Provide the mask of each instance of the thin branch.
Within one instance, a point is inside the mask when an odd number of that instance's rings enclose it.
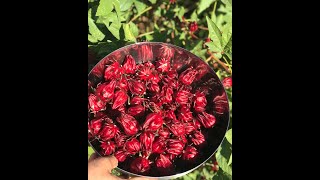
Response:
[[[135,20],[144,13],[152,9],[151,5],[150,7],[149,7],[145,9],[141,12],[139,13],[130,20],[129,23]]]
[[[203,26],[198,26],[198,28],[204,30],[208,30],[208,28]]]
[[[213,59],[220,65],[230,74],[232,74],[228,67],[227,67],[225,63],[222,62],[217,58],[215,56],[212,52],[208,51],[208,52],[210,55],[210,59],[209,60],[212,58]]]
[[[140,38],[144,36],[149,35],[154,33],[154,31],[149,31],[151,32],[148,32],[138,35],[137,38]]]

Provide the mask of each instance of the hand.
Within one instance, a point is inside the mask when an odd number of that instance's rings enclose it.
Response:
[[[118,161],[114,156],[104,157],[98,157],[96,153],[93,153],[90,157],[88,163],[88,180],[125,180],[121,178],[113,175],[111,174],[111,170],[116,167],[117,167],[118,163]],[[152,180],[150,179],[140,177],[136,177],[134,178],[130,178],[130,180]],[[151,179],[154,180],[156,179]]]

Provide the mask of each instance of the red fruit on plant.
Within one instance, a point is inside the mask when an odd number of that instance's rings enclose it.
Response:
[[[169,138],[170,136],[170,132],[168,128],[164,127],[163,127],[159,129],[158,134],[159,136],[164,138],[165,139]]]
[[[90,94],[88,98],[89,102],[89,106],[91,110],[95,113],[99,111],[104,109],[106,105],[106,103],[99,99],[96,95],[92,94]]]
[[[128,154],[124,151],[123,150],[119,150],[115,152],[114,155],[120,163],[121,162],[122,162],[126,160]]]
[[[182,158],[185,160],[190,160],[194,158],[195,158],[195,157],[198,153],[197,149],[195,147],[191,146],[187,146],[182,155]]]
[[[222,82],[224,87],[227,89],[228,89],[232,87],[232,78],[231,77],[227,77],[225,78],[224,78]]]
[[[205,128],[210,128],[216,123],[216,119],[214,115],[206,113],[207,112],[202,112],[202,114],[198,114],[197,118],[202,124]]]
[[[151,163],[148,159],[141,157],[139,157],[135,159],[131,162],[130,166],[130,170],[135,173],[139,174],[143,174],[150,170],[150,163]]]
[[[143,129],[153,131],[155,131],[160,128],[163,124],[163,120],[161,114],[157,113],[151,113],[146,116],[146,119],[143,125]]]
[[[171,161],[167,156],[160,154],[158,158],[156,159],[155,163],[158,168],[168,168],[172,166],[173,165]]]
[[[145,131],[143,132],[142,132],[139,138],[142,148],[142,150],[148,153],[150,153],[152,150],[152,146],[155,136],[155,134],[153,132],[149,131]]]
[[[170,4],[172,4],[176,3],[176,0],[170,0]]]
[[[140,79],[144,81],[147,81],[151,79],[152,77],[152,72],[150,68],[146,66],[141,66],[139,69],[137,74]]]
[[[228,111],[228,102],[226,97],[226,93],[223,92],[222,95],[214,97],[213,101],[214,105],[214,111],[218,114],[223,114]]]
[[[137,153],[138,151],[139,153],[140,147],[140,142],[135,138],[132,139],[128,141],[124,144],[124,151],[125,149],[128,153],[133,155]]]
[[[119,78],[122,74],[123,71],[119,63],[120,62],[115,61],[117,62],[115,62],[107,67],[105,70],[104,76],[105,80],[110,80]]]
[[[192,84],[192,83],[194,80],[197,74],[197,72],[194,68],[193,70],[193,67],[189,67],[189,68],[182,72],[179,77],[179,82],[180,80],[183,84],[188,85]]]
[[[127,100],[128,99],[128,95],[126,94],[127,93],[121,90],[120,90],[116,92],[114,96],[114,100],[113,102],[112,109],[116,109],[123,105],[124,105],[124,104]]]
[[[176,100],[176,102],[182,105],[182,104],[186,104],[190,103],[189,100],[191,96],[191,93],[189,91],[181,90],[177,92],[175,100]]]
[[[156,137],[152,145],[152,153],[156,153],[160,154],[165,152],[166,148],[166,143],[164,138],[160,136],[161,137]]]
[[[189,28],[190,32],[194,32],[197,31],[198,27],[198,26],[197,22],[194,21],[189,24]]]
[[[139,125],[136,119],[132,116],[128,114],[122,113],[121,113],[120,117],[117,118],[117,120],[121,125],[125,133],[126,134],[130,136],[137,134],[137,133],[139,129]]]
[[[141,97],[137,96],[134,96],[131,100],[130,104],[136,105],[141,104],[145,101],[145,99]]]
[[[220,169],[219,168],[217,161],[215,161],[212,167],[212,169],[215,173],[216,172]]]
[[[132,107],[128,108],[127,113],[128,114],[132,116],[140,115],[141,114],[145,111],[145,107],[141,105],[133,105],[135,106],[130,106]]]
[[[175,139],[168,139],[167,142],[167,147],[166,152],[170,154],[176,155],[180,155],[182,152],[184,148],[184,143],[182,141]]]
[[[205,111],[205,108],[207,104],[207,100],[206,99],[205,94],[198,91],[197,91],[194,96],[194,108],[196,112],[201,112]]]
[[[101,146],[102,150],[102,154],[107,156],[115,152],[116,144],[112,141],[106,141],[102,142],[100,146]]]
[[[168,71],[170,67],[170,62],[169,60],[164,58],[160,58],[156,63],[156,67],[157,71],[159,71],[161,73],[168,72]]]
[[[205,143],[205,138],[203,134],[199,131],[194,132],[191,136],[191,140],[195,145],[199,145],[203,143],[204,141]]]
[[[126,55],[124,60],[123,67],[124,73],[129,74],[134,74],[136,69],[136,63],[134,59],[131,55]]]
[[[205,42],[211,42],[211,39],[209,37],[205,39]]]
[[[118,127],[114,124],[109,123],[105,123],[105,124],[100,133],[99,132],[100,138],[104,141],[106,141],[112,139],[114,136],[115,138],[115,135],[120,133],[120,131]]]

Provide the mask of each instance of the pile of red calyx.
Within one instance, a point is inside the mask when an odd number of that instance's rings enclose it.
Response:
[[[175,162],[177,159],[190,162],[195,160],[206,143],[205,135],[201,131],[206,128],[212,128],[216,123],[216,118],[214,114],[223,113],[225,108],[226,100],[225,94],[221,96],[216,96],[211,103],[215,103],[214,113],[207,112],[208,100],[208,90],[204,88],[198,88],[193,85],[196,75],[199,73],[196,68],[191,66],[184,69],[179,73],[172,67],[171,60],[173,53],[170,49],[166,49],[165,54],[158,58],[153,62],[149,61],[137,64],[135,59],[130,55],[126,55],[122,63],[115,61],[105,67],[103,80],[90,90],[88,97],[89,102],[88,106],[89,112],[88,131],[89,141],[98,141],[96,149],[103,156],[114,155],[120,163],[125,161],[130,158],[129,168],[131,172],[138,174],[148,174],[151,168],[155,168],[164,174],[172,172],[175,167]]]

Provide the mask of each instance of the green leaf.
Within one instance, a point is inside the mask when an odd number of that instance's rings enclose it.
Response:
[[[99,5],[97,9],[96,16],[101,16],[106,15],[112,11],[113,9],[113,4],[109,2],[111,1],[109,0],[100,0]]]
[[[226,138],[229,143],[232,144],[232,129],[229,129],[226,134]]]
[[[155,4],[157,0],[148,0],[153,4]]]
[[[230,55],[230,57],[228,56],[230,60],[231,59],[233,58],[231,57],[232,51],[232,35],[229,40],[229,41],[224,48],[224,53],[228,55],[229,53]]]
[[[89,34],[88,34],[88,40],[93,43],[95,43],[99,41],[91,35]]]
[[[226,5],[232,6],[232,0],[220,0]]]
[[[212,3],[216,1],[217,0],[201,0],[199,5],[198,7],[198,11],[197,11],[199,15],[201,13],[209,7]]]
[[[216,154],[216,159],[218,163],[219,167],[220,168],[225,172],[230,175],[232,175],[232,169],[228,164],[228,159],[230,158],[231,154],[230,143],[229,145],[227,141],[223,141],[222,145],[219,148]]]
[[[198,21],[198,16],[196,11],[194,11],[191,15],[190,19],[193,21]]]
[[[213,21],[207,16],[206,15],[207,25],[208,23],[209,36],[211,39],[213,41],[205,44],[212,50],[216,52],[221,52],[222,50],[222,40],[221,33],[219,29]],[[207,45],[209,44],[211,44],[211,45]],[[211,48],[209,47],[211,46]]]
[[[133,3],[135,1],[131,0],[119,0],[120,4],[120,9],[121,11],[125,11],[129,9]]]
[[[93,148],[90,146],[88,146],[88,160],[90,158],[91,154],[95,153],[94,152]]]
[[[192,178],[187,175],[186,175],[182,177],[183,179],[184,180],[194,180]]]
[[[136,8],[138,12],[139,13],[140,13],[145,9],[147,5],[142,2],[138,0],[135,0],[134,3]]]
[[[212,175],[210,175],[210,174],[206,168],[203,168],[203,174],[205,177],[205,178],[209,180],[209,178],[210,180]]]
[[[139,35],[139,30],[137,26],[136,27],[135,23],[131,22],[129,23],[130,29],[130,30],[135,38],[136,37]]]
[[[212,180],[232,180],[232,176],[229,175],[225,173],[220,169],[219,170],[213,177]]]
[[[114,22],[109,26],[107,26],[108,29],[113,35],[115,37],[119,40],[120,40],[120,32],[119,32],[121,27],[121,23],[119,22]]]
[[[109,26],[109,23],[112,22],[117,22],[119,21],[118,18],[117,14],[114,12],[112,12],[104,16],[100,16],[97,21],[97,23],[102,23],[106,25],[107,26]]]
[[[136,40],[136,39],[130,29],[130,25],[128,24],[124,24],[123,27],[125,35],[125,39],[127,39],[127,40],[135,42]]]
[[[88,19],[89,32],[92,36],[94,38],[98,40],[99,41],[103,40],[105,36],[98,28],[94,22],[93,19],[92,20],[89,16]]]
[[[228,163],[229,167],[232,163],[232,155],[231,153]]]
[[[178,16],[179,20],[182,21],[182,17],[184,16],[185,12],[185,8],[183,7],[181,7],[179,11]]]
[[[111,1],[113,4],[115,9],[118,16],[121,14],[120,5],[120,4],[119,0],[111,0]]]
[[[229,41],[232,35],[232,23],[231,21],[229,22],[223,27],[222,34],[222,46],[225,47]]]

